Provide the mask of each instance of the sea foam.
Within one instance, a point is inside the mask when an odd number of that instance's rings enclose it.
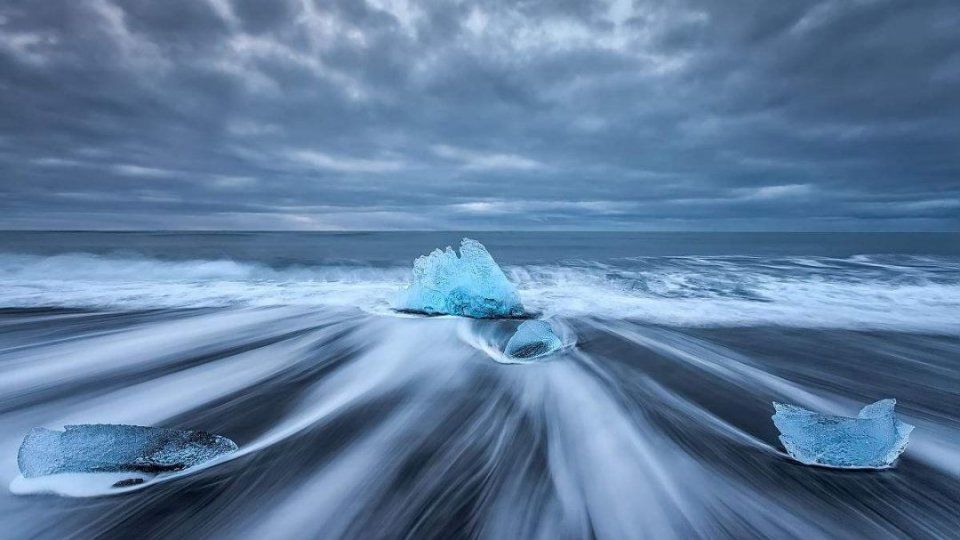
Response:
[[[547,316],[625,318],[656,324],[684,326],[732,326],[775,325],[791,327],[895,330],[952,333],[960,332],[960,269],[955,261],[933,258],[886,261],[860,257],[855,258],[653,257],[613,264],[585,261],[561,265],[504,266],[505,277],[514,283],[527,311]],[[91,309],[132,309],[261,306],[347,307],[388,314],[397,291],[409,280],[409,268],[337,265],[273,267],[260,263],[225,260],[163,260],[127,255],[105,256],[79,253],[51,256],[0,253],[0,306],[11,308],[57,307]]]

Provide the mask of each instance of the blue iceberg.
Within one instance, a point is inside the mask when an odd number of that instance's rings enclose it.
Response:
[[[790,456],[802,463],[837,468],[889,468],[905,448],[910,434],[914,427],[897,419],[894,412],[895,399],[884,399],[863,408],[856,418],[820,414],[792,405],[774,403],[775,413],[772,418],[781,435],[780,439]]]
[[[550,324],[541,320],[531,320],[521,323],[515,333],[509,340],[505,348],[505,354],[511,358],[524,359],[532,359],[552,354],[561,348],[563,344],[559,337],[555,334]]]
[[[125,425],[96,424],[92,425],[67,425],[64,431],[35,428],[25,437],[18,454],[18,466],[23,477],[30,478],[62,473],[91,472],[132,472],[155,473],[181,470],[235,451],[239,447],[230,439],[200,431],[183,431],[171,429]]]
[[[397,310],[430,314],[445,314],[481,318],[515,317],[523,314],[523,307],[516,289],[482,244],[474,240],[464,238],[461,243],[459,256],[449,247],[442,251],[438,249],[428,255],[417,258],[414,264],[414,279],[412,284],[400,292],[395,305]]]

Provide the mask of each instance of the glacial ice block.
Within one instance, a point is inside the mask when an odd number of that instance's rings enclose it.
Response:
[[[515,333],[509,340],[505,348],[505,354],[513,358],[530,359],[548,355],[560,349],[563,345],[561,340],[554,332],[550,324],[541,320],[532,320],[521,323]]]
[[[237,450],[237,445],[230,439],[200,431],[184,431],[162,428],[121,425],[96,424],[92,425],[69,425],[62,431],[34,428],[25,438],[19,449],[18,464],[22,475],[27,478],[63,473],[88,472],[134,472],[157,473],[184,469]]]
[[[400,291],[395,306],[399,310],[431,314],[443,314],[458,315],[476,318],[493,318],[517,316],[523,314],[523,307],[516,289],[482,244],[474,240],[464,238],[461,243],[459,256],[449,247],[442,251],[438,249],[428,255],[417,258],[414,264],[414,279],[411,285]]]
[[[842,468],[889,468],[905,448],[910,434],[914,427],[897,419],[894,412],[895,399],[884,399],[863,408],[856,418],[818,414],[793,405],[774,403],[775,413],[772,418],[781,434],[779,438],[790,456],[803,464]]]

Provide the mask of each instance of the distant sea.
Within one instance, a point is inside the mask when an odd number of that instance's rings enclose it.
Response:
[[[956,537],[960,521],[960,233],[606,233],[584,232],[7,232],[0,234],[0,480],[17,477],[17,447],[29,428],[77,423],[128,423],[204,430],[228,436],[242,447],[234,460],[122,495],[92,498],[0,494],[0,523],[9,538],[53,537],[370,538],[718,538]],[[540,363],[501,365],[487,354],[511,336],[519,321],[479,321],[450,317],[413,317],[393,311],[395,293],[411,279],[414,258],[459,242],[464,236],[483,242],[517,288],[528,315],[545,319],[575,335],[576,346]],[[852,415],[864,404],[895,397],[900,418],[916,427],[896,468],[882,471],[839,472],[802,466],[785,455],[770,417],[774,400],[826,413]]]

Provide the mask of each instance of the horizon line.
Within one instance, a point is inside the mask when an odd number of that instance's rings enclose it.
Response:
[[[711,230],[689,229],[654,230],[604,229],[326,229],[320,230],[298,229],[8,229],[0,228],[0,233],[33,233],[37,232],[50,233],[306,233],[329,234],[372,233],[551,233],[686,233],[709,234],[880,234],[960,234],[960,230],[775,230]]]

